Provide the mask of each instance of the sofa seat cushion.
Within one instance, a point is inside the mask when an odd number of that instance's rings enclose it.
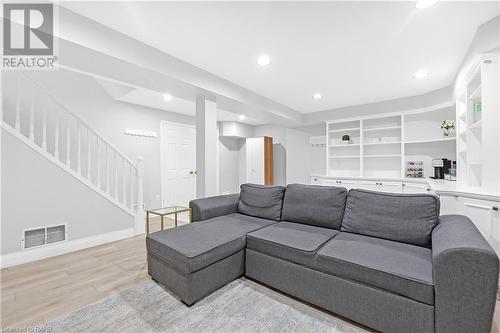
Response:
[[[245,248],[246,242],[245,234],[276,223],[273,221],[235,213],[207,220],[149,234],[146,240],[147,249],[149,253],[155,255],[185,273],[191,273],[208,266]]]
[[[314,256],[318,250],[324,244],[333,237],[339,233],[337,230],[312,226],[308,225],[288,222],[280,222],[247,234],[247,248],[296,263],[309,266],[313,265]]]
[[[435,195],[427,194],[408,194],[386,193],[355,189],[351,189],[348,194],[341,230],[347,232],[391,240],[431,248],[431,232],[437,224],[440,210],[439,198]]]
[[[329,228],[340,229],[347,196],[347,190],[341,187],[295,184],[289,184],[286,188],[283,202],[283,206],[281,220]]]
[[[432,271],[432,255],[431,250],[423,247],[365,236],[342,232],[324,245],[315,258],[316,269],[334,275],[352,280],[375,287],[431,305],[434,305],[434,289]]]
[[[239,213],[251,216],[263,218],[278,221],[280,221],[281,216],[282,202],[285,188],[281,186],[270,186],[254,184],[242,184],[240,187],[240,196],[237,211]]]

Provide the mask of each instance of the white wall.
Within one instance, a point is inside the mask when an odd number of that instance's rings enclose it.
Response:
[[[311,154],[311,147],[309,144],[309,139],[310,135],[309,133],[293,129],[286,129],[286,180],[287,184],[296,183],[309,184],[312,167]]]
[[[81,184],[78,180],[61,169],[6,131],[2,130],[1,137],[1,176],[2,180],[1,195],[1,255],[21,251],[21,241],[23,230],[50,225],[68,223],[68,240],[73,240],[125,229],[134,228],[134,218],[98,194],[90,188]]]
[[[462,80],[465,73],[473,63],[472,63],[479,54],[486,53],[500,53],[500,16],[497,16],[478,27],[477,31],[462,62],[460,69],[457,73],[454,86],[456,88],[463,83]]]
[[[195,124],[194,117],[187,116],[180,114],[119,102],[110,97],[98,83],[91,77],[61,69],[56,71],[33,71],[28,74],[46,89],[71,111],[76,113],[107,139],[134,162],[141,155],[144,159],[145,174],[144,179],[144,197],[146,208],[156,208],[161,205],[160,200],[161,187],[160,180],[160,120],[190,124]],[[123,128],[133,128],[157,132],[157,138],[152,138],[124,135]],[[8,85],[9,80],[8,73],[3,76],[3,83]]]
[[[219,153],[219,194],[234,193],[239,193],[240,176],[239,167],[240,151],[242,148],[244,143],[244,139],[240,139],[219,137],[218,147]]]

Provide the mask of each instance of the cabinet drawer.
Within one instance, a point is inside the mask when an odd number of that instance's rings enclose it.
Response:
[[[455,214],[463,214],[463,213],[461,209],[459,209],[458,202],[458,197],[453,195],[441,195],[439,196],[440,200],[440,215]]]
[[[403,182],[402,187],[403,185],[403,192],[406,193],[425,193],[429,192],[430,189],[428,185],[427,184],[408,182]]]
[[[402,182],[388,181],[380,181],[379,184],[379,191],[393,193],[401,193],[402,191]]]
[[[377,181],[368,181],[364,180],[358,182],[358,188],[370,190],[377,191],[379,187],[379,182]]]

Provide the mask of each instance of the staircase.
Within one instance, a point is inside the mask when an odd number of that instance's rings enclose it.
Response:
[[[135,234],[144,234],[143,173],[144,175],[142,158],[138,158],[137,162],[133,162],[87,123],[76,114],[70,111],[24,72],[9,72],[9,80],[4,80],[4,88],[2,120],[2,129],[11,134],[60,168],[133,217],[135,222]]]

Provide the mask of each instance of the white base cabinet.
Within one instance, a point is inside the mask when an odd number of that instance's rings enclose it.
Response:
[[[425,193],[431,190],[427,183],[402,180],[402,181],[381,179],[382,180],[351,178],[353,179],[345,178],[323,177],[311,176],[311,184],[315,185],[334,186],[342,186],[349,190],[357,188],[391,193]]]
[[[344,187],[348,190],[355,188],[357,188],[357,183],[355,180],[335,179],[326,179],[319,181],[319,180],[315,183],[311,182],[314,184],[328,186],[335,186]]]
[[[450,214],[459,214],[464,215],[470,218],[483,236],[495,250],[499,256],[500,254],[500,202],[490,201],[451,195],[440,195],[441,209],[441,215]]]

